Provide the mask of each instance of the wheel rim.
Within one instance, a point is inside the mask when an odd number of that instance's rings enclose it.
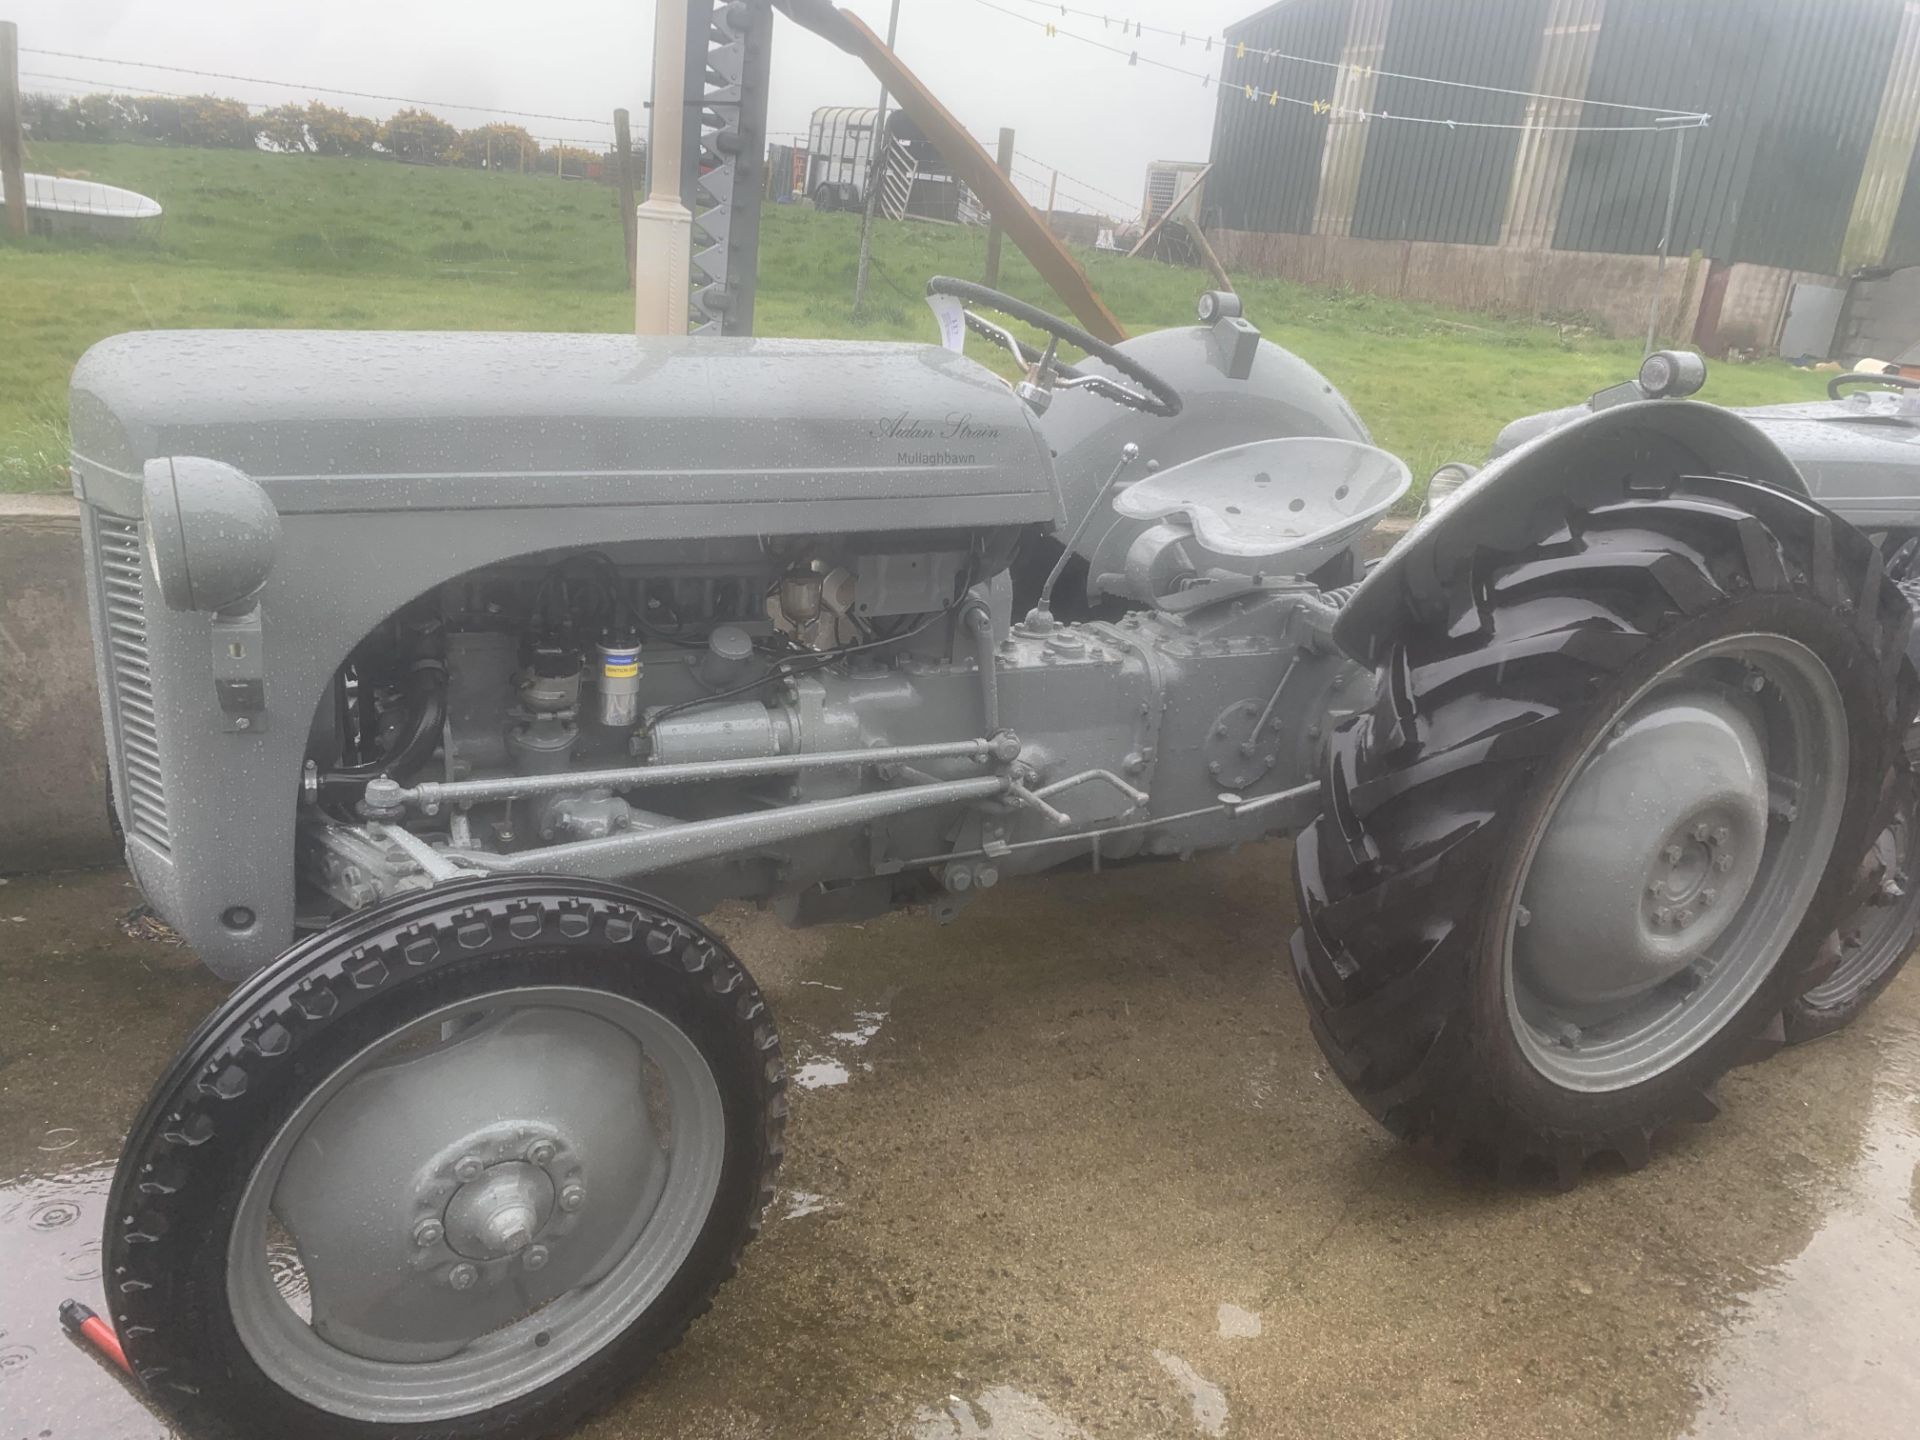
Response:
[[[617,1337],[658,1298],[693,1251],[718,1189],[725,1152],[725,1116],[717,1081],[693,1040],[661,1012],[616,995],[569,986],[501,991],[437,1009],[359,1052],[304,1098],[269,1146],[244,1188],[228,1250],[228,1295],[238,1333],[255,1362],[278,1386],[333,1415],[384,1424],[441,1420],[493,1408],[559,1378]]]
[[[1878,872],[1875,891],[1862,906],[1842,921],[1841,959],[1833,974],[1802,996],[1802,1004],[1817,1010],[1844,1005],[1874,983],[1890,965],[1900,960],[1913,940],[1916,921],[1920,916],[1920,886],[1916,886],[1913,874],[1914,819],[1912,791],[1904,790],[1899,807],[1877,839],[1867,862]]]
[[[1515,900],[1505,918],[1504,988],[1511,1026],[1531,1066],[1559,1086],[1584,1092],[1624,1089],[1670,1070],[1719,1032],[1762,986],[1798,927],[1825,871],[1845,803],[1848,766],[1846,708],[1829,670],[1809,648],[1783,636],[1748,634],[1712,642],[1674,661],[1632,695],[1562,783],[1526,844]]]

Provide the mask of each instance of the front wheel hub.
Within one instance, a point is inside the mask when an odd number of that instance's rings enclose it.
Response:
[[[468,1259],[489,1261],[508,1258],[530,1247],[554,1209],[556,1197],[552,1178],[540,1167],[526,1161],[509,1161],[486,1168],[479,1177],[461,1186],[447,1206],[444,1231],[447,1244],[456,1253]]]

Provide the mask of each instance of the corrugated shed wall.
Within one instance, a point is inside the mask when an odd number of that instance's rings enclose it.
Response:
[[[1729,260],[1835,272],[1899,33],[1903,7],[1895,0],[1776,0],[1767,32],[1770,43],[1765,65],[1756,78],[1757,154],[1733,229]]]
[[[1350,233],[1361,238],[1491,244],[1499,239],[1520,132],[1373,120]],[[1548,0],[1396,0],[1387,28],[1381,70],[1509,90],[1528,89]],[[1382,76],[1375,89],[1373,109],[1387,114],[1517,125],[1526,117],[1526,100],[1518,96]]]
[[[1900,23],[1875,125],[1843,243],[1840,268],[1842,274],[1886,256],[1904,197],[1920,130],[1920,0],[1902,0]]]
[[[1672,252],[1682,255],[1697,247],[1723,259],[1732,236],[1732,220],[1753,159],[1752,79],[1766,57],[1772,0],[1609,0],[1589,78],[1588,99],[1711,113],[1711,126],[1686,132]],[[1560,249],[1645,254],[1659,248],[1675,139],[1669,133],[1627,132],[1579,134],[1573,149],[1554,245]],[[1587,125],[1643,125],[1649,115],[1588,104],[1580,122]]]
[[[1309,61],[1337,61],[1346,35],[1352,0],[1294,0],[1258,14],[1228,30],[1228,41],[1302,57],[1298,60],[1237,60],[1221,55],[1222,74],[1212,150],[1215,167],[1207,181],[1208,221],[1225,229],[1305,233],[1312,227],[1329,117],[1304,106],[1245,100],[1240,83],[1302,99],[1331,98],[1338,71]]]
[[[1529,131],[1521,133],[1513,166],[1505,218],[1498,244],[1529,248],[1548,247],[1564,196],[1569,161],[1578,135],[1572,128],[1580,124],[1592,60],[1603,22],[1605,0],[1552,0],[1538,44],[1530,89],[1539,93],[1526,101]]]
[[[1514,89],[1546,89],[1549,70],[1584,88],[1586,98],[1712,114],[1710,127],[1686,131],[1672,252],[1832,273],[1859,204],[1869,153],[1883,153],[1914,106],[1887,95],[1910,0],[1455,0],[1357,0],[1368,12],[1370,50],[1381,5],[1391,4],[1378,63],[1382,69]],[[1347,122],[1329,147],[1327,119],[1297,107],[1248,103],[1235,80],[1302,95],[1331,94],[1341,75],[1316,66],[1253,63],[1228,60],[1217,112],[1208,212],[1222,228],[1445,242],[1542,244],[1570,250],[1650,255],[1659,249],[1674,145],[1671,132],[1581,133],[1558,142],[1509,131],[1450,130],[1387,120]],[[1356,41],[1348,24],[1355,0],[1291,0],[1230,29],[1229,38],[1331,60]],[[1377,77],[1368,107],[1397,114],[1517,122],[1530,115],[1522,98]],[[1920,197],[1909,182],[1896,209],[1884,186],[1870,187],[1875,237],[1891,229],[1890,257],[1920,258]],[[1570,117],[1587,126],[1646,124],[1652,116],[1588,103]],[[1560,33],[1599,24],[1579,48]]]
[[[1916,149],[1907,169],[1906,183],[1882,263],[1889,269],[1920,264],[1920,147]]]

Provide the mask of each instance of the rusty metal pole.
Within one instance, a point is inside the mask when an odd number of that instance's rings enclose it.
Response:
[[[876,113],[876,131],[870,144],[870,159],[852,310],[857,318],[863,302],[869,276],[871,237],[880,190],[883,184],[890,150],[886,125],[888,90],[883,78]],[[889,51],[895,48],[899,11],[899,0],[892,0],[886,42]]]
[[[636,231],[637,226],[635,185],[629,111],[621,107],[613,112],[618,164],[617,176],[622,225],[623,245],[629,288],[634,284]]]
[[[984,284],[990,288],[998,288],[1002,234],[999,216],[996,212],[991,215],[985,261]],[[1010,175],[1014,149],[1014,130],[1002,126],[999,132],[996,165],[1003,175]]]
[[[1671,158],[1668,194],[1659,245],[1659,257],[1653,294],[1650,301],[1646,339],[1643,354],[1651,355],[1656,345],[1659,318],[1664,296],[1664,276],[1670,249],[1680,182],[1685,128],[1674,128],[1675,139]]]
[[[19,101],[17,24],[11,21],[0,21],[0,185],[4,185],[7,230],[13,235],[23,237],[28,233],[27,197],[24,166],[24,145]]]

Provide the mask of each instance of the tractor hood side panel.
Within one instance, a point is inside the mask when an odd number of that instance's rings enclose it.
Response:
[[[1007,386],[980,367],[933,347],[742,340],[641,340],[619,336],[166,332],[116,337],[82,357],[71,394],[75,489],[88,508],[91,608],[115,785],[133,869],[148,898],[217,973],[238,980],[283,948],[294,933],[296,816],[309,726],[335,672],[362,636],[417,595],[471,569],[538,552],[640,541],[917,531],[958,547],[1052,521],[1059,507],[1045,446]],[[140,477],[148,459],[200,455],[240,468],[264,488],[281,514],[282,542],[259,600],[266,711],[246,732],[230,727],[212,684],[213,616],[167,609],[145,554]]]

